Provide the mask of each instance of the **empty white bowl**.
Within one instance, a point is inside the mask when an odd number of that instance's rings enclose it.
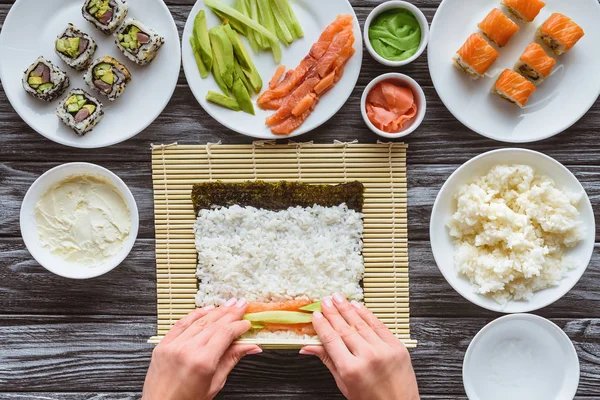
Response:
[[[116,268],[128,255],[133,247],[138,234],[139,220],[138,209],[134,198],[130,190],[120,178],[109,170],[94,164],[84,163],[71,163],[58,166],[41,175],[30,187],[22,203],[20,214],[20,226],[23,239],[28,250],[38,263],[51,272],[62,277],[74,279],[88,279],[102,275]],[[122,195],[130,211],[130,232],[119,253],[98,265],[90,266],[69,262],[52,253],[48,248],[42,246],[39,240],[37,225],[34,213],[36,205],[42,196],[52,187],[58,183],[70,177],[79,175],[91,175],[103,178],[112,184]]]
[[[547,306],[563,297],[579,280],[587,268],[594,250],[595,234],[595,223],[593,210],[589,199],[583,187],[574,175],[564,166],[550,157],[538,152],[524,149],[500,149],[477,156],[461,166],[448,178],[438,194],[433,207],[430,223],[430,238],[433,255],[440,271],[451,286],[466,299],[477,305],[492,311],[507,313],[517,313],[530,312]],[[510,301],[505,304],[500,304],[490,297],[477,294],[467,278],[458,275],[455,269],[454,260],[455,247],[453,238],[449,234],[447,224],[456,210],[456,202],[454,196],[460,186],[488,173],[494,165],[514,165],[517,164],[531,166],[537,174],[546,176],[554,180],[557,187],[584,194],[578,206],[585,236],[583,240],[564,253],[574,261],[575,266],[556,286],[535,292],[530,300]]]
[[[562,399],[573,399],[576,393],[580,376],[580,368],[577,353],[571,341],[563,331],[553,323],[539,316],[528,314],[514,314],[499,318],[485,326],[472,340],[465,355],[463,366],[463,381],[466,394],[470,400],[496,400],[519,399],[535,400]]]
[[[394,139],[406,136],[415,131],[421,125],[426,113],[426,100],[425,95],[421,87],[415,80],[408,76],[400,73],[388,73],[379,76],[371,81],[366,87],[362,95],[361,102],[361,112],[366,125],[375,133],[382,137]],[[414,95],[417,108],[417,115],[411,120],[406,122],[403,130],[396,133],[391,133],[385,132],[377,128],[370,120],[366,111],[366,101],[368,94],[374,86],[380,82],[388,80],[411,89]]]
[[[390,1],[387,1],[374,8],[368,16],[364,26],[364,39],[365,45],[368,51],[375,60],[384,65],[391,67],[398,67],[406,65],[417,59],[423,52],[428,44],[429,30],[429,25],[427,20],[421,10],[412,4],[405,1],[394,0]],[[421,31],[421,39],[419,47],[416,53],[411,57],[405,60],[399,61],[394,61],[388,60],[378,54],[372,47],[369,36],[369,29],[373,20],[382,13],[391,10],[399,8],[409,10],[415,17],[419,23]]]

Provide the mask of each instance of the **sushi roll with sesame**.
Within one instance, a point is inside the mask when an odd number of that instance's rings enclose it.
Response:
[[[22,84],[25,91],[36,98],[47,102],[51,102],[63,94],[70,84],[70,81],[66,73],[46,59],[41,56],[23,73]]]
[[[91,36],[75,28],[74,24],[68,24],[67,28],[57,39],[55,43],[55,50],[59,57],[68,65],[72,68],[78,71],[84,70],[89,66],[93,59],[94,54],[97,48],[96,43]]]
[[[165,39],[139,21],[129,18],[115,34],[117,46],[126,57],[139,65],[145,65],[151,62],[156,56],[161,46],[165,43]]]
[[[125,66],[115,59],[108,56],[104,56],[95,61],[88,69],[84,76],[84,80],[89,87],[107,97],[110,101],[114,101],[122,95],[127,85],[131,80],[131,75],[129,71]]]
[[[100,121],[104,114],[102,103],[88,93],[81,89],[73,89],[65,99],[59,105],[56,113],[63,123],[75,131],[78,135],[82,136],[93,129]]]
[[[82,14],[84,18],[95,25],[99,30],[108,35],[112,34],[121,24],[126,18],[128,11],[128,7],[125,0],[85,0],[82,10]]]

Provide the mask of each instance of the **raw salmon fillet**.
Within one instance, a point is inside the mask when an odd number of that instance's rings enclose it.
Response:
[[[513,35],[519,30],[519,26],[509,18],[498,8],[494,8],[478,26],[485,35],[495,42],[501,47],[505,46]]]
[[[297,300],[292,300],[283,302],[261,303],[255,302],[249,303],[247,308],[246,313],[255,313],[267,311],[299,311],[300,308],[313,303],[313,301],[308,299],[299,299]]]
[[[537,16],[541,10],[546,5],[543,1],[539,0],[503,0],[502,3],[505,6],[515,15],[521,19],[528,22],[532,22]]]

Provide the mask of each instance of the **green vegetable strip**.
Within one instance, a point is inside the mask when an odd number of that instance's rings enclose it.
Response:
[[[294,41],[295,37],[289,29],[288,27],[292,22],[287,20],[287,10],[281,10],[277,2],[273,0],[271,0],[271,6],[275,20],[276,28],[279,37],[282,41],[288,45]]]
[[[248,78],[244,72],[236,58],[235,69],[235,74],[234,81],[236,76],[238,78],[241,80],[245,87],[248,92],[248,93],[252,93],[254,90]]]
[[[257,0],[258,2],[259,11],[262,25],[275,35],[276,35],[275,23],[275,19],[273,14],[269,0]],[[282,54],[281,53],[281,48],[279,45],[279,40],[272,40],[268,38],[270,46],[276,63],[280,63]]]
[[[213,59],[212,49],[210,43],[206,21],[206,16],[204,10],[200,10],[197,15],[194,21],[193,35],[194,35],[196,44],[203,62],[208,71],[212,69]]]
[[[259,15],[258,4],[257,0],[249,0],[249,6],[250,16],[252,20],[259,24]],[[258,47],[262,50],[268,50],[268,43],[267,39],[263,37],[260,33],[256,31],[252,31],[254,38],[257,43]]]
[[[289,21],[291,21],[291,26],[287,26],[291,31],[295,32],[296,39],[304,37],[304,34],[300,24],[288,0],[275,0],[278,4],[280,9],[286,8],[287,12],[286,14]]]
[[[272,41],[278,42],[277,36],[272,33],[262,26],[238,11],[231,7],[224,4],[217,0],[203,0],[206,6],[217,10],[227,15],[236,19],[250,28],[256,31]]]
[[[220,65],[220,62],[217,62],[217,54],[213,54],[214,59],[215,59],[213,63],[212,73],[215,80],[220,89],[227,95],[230,93],[229,90],[222,77],[222,73]],[[214,48],[213,51],[214,53]]]
[[[209,91],[205,99],[210,102],[237,112],[240,111],[240,107],[235,99],[212,91]]]
[[[222,22],[226,24],[230,24],[232,27],[234,29],[243,35],[247,34],[246,30],[246,26],[234,18],[228,16],[218,11],[213,9],[214,14],[221,19]]]
[[[312,323],[312,314],[308,313],[291,311],[265,311],[263,312],[245,314],[243,318],[244,320],[248,320],[252,322],[284,324],[297,324]]]
[[[221,72],[221,77],[223,81],[228,88],[231,88],[233,84],[234,64],[234,58],[233,47],[222,26],[217,26],[209,29],[209,35],[212,47]]]
[[[193,37],[190,37],[190,42],[200,74],[202,78],[204,78],[208,77],[209,73],[209,71],[202,60],[201,56],[200,55],[200,51],[198,48],[195,37],[191,36]]]

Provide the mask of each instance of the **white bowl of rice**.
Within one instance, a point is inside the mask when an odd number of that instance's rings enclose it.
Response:
[[[441,189],[434,204],[430,224],[430,235],[433,254],[439,269],[452,287],[466,299],[486,309],[506,313],[524,313],[542,308],[560,299],[576,284],[587,268],[593,252],[595,239],[595,224],[593,211],[587,194],[575,176],[559,162],[541,153],[523,149],[501,149],[482,154],[465,163],[450,176]]]

